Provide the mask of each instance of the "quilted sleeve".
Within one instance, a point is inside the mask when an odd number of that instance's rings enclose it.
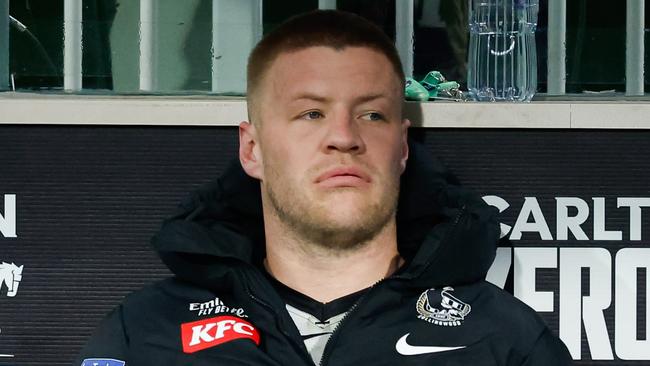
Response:
[[[547,366],[551,365],[558,366],[573,365],[573,361],[564,343],[547,328],[546,328],[537,340],[533,348],[521,366]]]
[[[78,356],[73,366],[93,366],[97,365],[106,366],[125,366],[128,347],[128,338],[125,331],[122,312],[122,306],[120,305],[108,314],[100,323],[87,343]]]

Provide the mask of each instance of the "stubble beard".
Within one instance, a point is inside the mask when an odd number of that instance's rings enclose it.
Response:
[[[395,217],[399,192],[399,179],[394,179],[381,185],[382,190],[376,200],[361,207],[354,213],[344,220],[334,220],[331,216],[337,212],[329,212],[333,209],[327,207],[327,203],[308,196],[305,191],[281,178],[277,171],[265,166],[265,170],[274,177],[263,186],[273,213],[285,227],[302,242],[308,243],[332,253],[342,253],[351,251],[363,246],[377,236]],[[356,188],[338,188],[342,190]]]

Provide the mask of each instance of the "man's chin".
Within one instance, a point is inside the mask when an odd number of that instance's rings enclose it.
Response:
[[[325,199],[336,199],[336,197],[365,197],[367,200],[371,194],[371,190],[367,187],[357,187],[339,186],[337,187],[319,187],[316,194],[320,196]]]
[[[362,227],[367,225],[366,221],[370,218],[376,216],[377,206],[369,205],[367,203],[357,202],[353,199],[336,201],[321,210],[316,216],[321,218],[319,221],[327,223],[332,227],[349,228]]]
[[[331,209],[322,211],[315,215],[311,215],[312,223],[313,227],[319,227],[322,233],[326,233],[325,236],[339,238],[335,241],[346,241],[345,238],[352,239],[358,241],[369,240],[385,226],[389,217],[379,214],[377,207],[368,205],[356,205],[352,202],[347,202],[342,202],[339,207],[332,207]]]
[[[394,196],[376,191],[373,186],[369,189],[346,188],[303,190],[298,189],[292,190],[287,187],[282,187],[280,196],[272,189],[267,190],[269,201],[279,218],[283,222],[300,237],[320,247],[343,251],[356,248],[373,239],[388,223],[395,213],[395,207],[389,204],[395,200]]]
[[[327,249],[331,249],[337,251],[343,251],[352,250],[361,246],[370,241],[377,235],[380,230],[378,227],[372,227],[371,223],[356,221],[344,221],[340,219],[334,221],[330,220],[325,222],[321,222],[319,227],[311,230],[308,235],[310,242]]]
[[[322,206],[340,213],[347,212],[352,215],[356,212],[362,211],[371,206],[375,205],[378,200],[377,195],[368,190],[348,187],[344,187],[342,188],[330,189],[320,192],[314,196],[314,202],[318,202]]]

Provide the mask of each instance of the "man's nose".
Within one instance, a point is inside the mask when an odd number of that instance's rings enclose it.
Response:
[[[365,151],[365,146],[358,122],[351,113],[340,113],[330,120],[328,124],[328,131],[325,143],[326,143],[326,149],[330,152],[336,151],[350,153],[358,154]]]

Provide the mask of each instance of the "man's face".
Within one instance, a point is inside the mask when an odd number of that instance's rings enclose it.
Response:
[[[253,136],[257,168],[246,170],[261,180],[261,185],[265,212],[275,215],[299,237],[332,249],[350,249],[371,239],[394,218],[399,190],[399,178],[404,169],[408,153],[406,138],[409,121],[401,119],[402,94],[400,82],[387,58],[371,48],[347,47],[341,50],[325,47],[311,47],[298,51],[282,54],[273,62],[258,90],[258,125],[246,125]]]

